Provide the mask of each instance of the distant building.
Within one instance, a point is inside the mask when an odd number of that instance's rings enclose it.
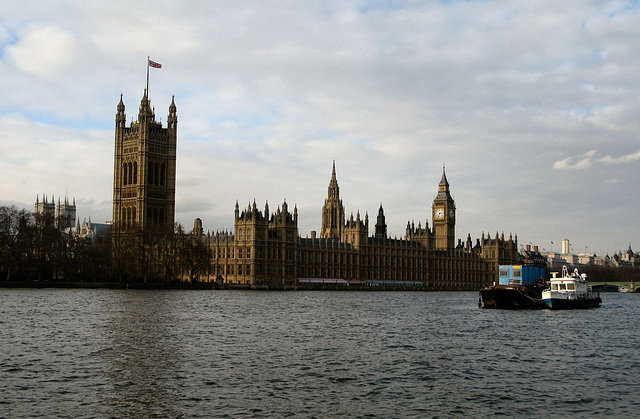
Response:
[[[89,217],[88,223],[86,218],[80,226],[79,221],[76,231],[80,237],[89,237],[94,241],[98,238],[102,236],[106,236],[110,231],[111,225],[108,223],[94,223],[91,221],[91,217]]]
[[[237,201],[235,206],[234,231],[204,235],[200,218],[195,220],[191,239],[206,244],[211,257],[209,267],[202,278],[200,270],[197,279],[260,288],[293,288],[302,283],[329,282],[348,284],[409,284],[427,289],[458,290],[476,290],[496,281],[499,264],[513,264],[518,262],[517,238],[496,234],[494,238],[483,233],[474,245],[469,234],[465,243],[455,241],[456,207],[450,191],[444,167],[436,196],[431,205],[432,229],[427,220],[423,226],[408,221],[405,238],[388,239],[383,206],[379,207],[374,236],[369,236],[369,216],[358,211],[347,218],[340,194],[334,162],[327,197],[324,203],[319,238],[313,232],[310,239],[300,237],[298,229],[298,211],[295,205],[292,212],[285,200],[272,214],[267,202],[262,212],[254,202],[241,210]],[[145,91],[141,101],[137,120],[126,126],[125,107],[121,96],[116,112],[113,201],[113,226],[116,236],[131,229],[153,230],[172,234],[175,215],[176,157],[177,141],[177,112],[173,99],[170,105],[166,129],[157,121]]]
[[[56,221],[58,229],[71,229],[75,227],[76,221],[76,208],[75,197],[71,204],[66,196],[63,203],[61,203],[59,198],[58,200]]]
[[[622,252],[620,251],[612,256],[609,262],[611,266],[618,267],[636,267],[640,266],[640,255],[636,254],[631,248],[631,244],[626,252]]]
[[[62,203],[58,197],[58,203],[56,208],[55,199],[52,195],[50,202],[44,193],[41,200],[37,195],[34,213],[46,223],[50,223],[61,230],[74,228],[76,224],[76,208],[75,197],[71,203],[66,196]]]
[[[346,219],[337,181],[334,161],[327,197],[322,212],[321,237],[301,238],[298,231],[298,209],[294,206],[292,213],[286,201],[272,214],[267,203],[261,212],[254,202],[242,210],[236,202],[234,232],[219,232],[206,237],[212,252],[211,279],[216,279],[228,284],[239,284],[259,288],[295,287],[301,283],[326,283],[338,281],[343,284],[417,283],[427,289],[460,290],[476,290],[495,281],[499,264],[513,264],[518,262],[517,239],[496,235],[494,239],[483,234],[474,247],[469,234],[465,243],[454,244],[455,206],[444,171],[431,210],[434,228],[408,223],[405,239],[387,239],[384,211],[380,205],[373,237],[369,236],[369,219],[367,213],[362,217],[359,211]],[[200,223],[196,220],[193,231],[199,231]]]

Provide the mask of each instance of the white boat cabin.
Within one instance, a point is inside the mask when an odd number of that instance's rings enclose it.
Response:
[[[569,292],[588,292],[587,281],[587,274],[578,274],[578,269],[575,269],[573,273],[569,274],[566,266],[563,266],[562,277],[556,277],[557,273],[552,273],[552,277],[550,280],[550,291]]]

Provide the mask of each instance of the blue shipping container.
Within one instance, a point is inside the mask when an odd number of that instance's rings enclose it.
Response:
[[[499,285],[536,285],[538,278],[545,278],[546,276],[545,268],[541,267],[518,265],[499,265]]]

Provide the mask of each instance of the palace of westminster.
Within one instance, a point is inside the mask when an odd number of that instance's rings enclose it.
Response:
[[[517,237],[483,236],[473,243],[469,234],[464,242],[455,239],[456,209],[444,168],[431,209],[432,225],[408,223],[404,238],[396,239],[388,237],[384,211],[381,204],[371,236],[368,214],[346,217],[334,164],[322,213],[320,233],[312,232],[310,239],[299,236],[297,206],[292,211],[285,201],[272,213],[267,202],[261,211],[255,202],[244,209],[235,203],[235,219],[233,232],[203,233],[201,219],[195,219],[192,236],[207,245],[211,254],[209,272],[201,280],[257,288],[294,288],[302,284],[335,283],[349,285],[411,284],[422,289],[445,290],[477,290],[495,281],[499,265],[518,263]],[[157,122],[145,90],[139,108],[137,120],[126,126],[125,107],[121,96],[116,115],[113,200],[113,230],[116,235],[133,227],[170,233],[174,231],[177,134],[177,109],[173,99],[169,107],[166,127]]]

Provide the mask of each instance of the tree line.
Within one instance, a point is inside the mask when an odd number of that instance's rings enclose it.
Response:
[[[53,215],[33,213],[15,206],[0,206],[0,279],[11,281],[117,282],[136,283],[207,282],[210,277],[210,251],[204,239],[185,232],[181,224],[176,224],[174,232],[146,231],[129,225],[125,231],[113,226],[104,234],[82,236],[74,229],[59,229]]]
[[[640,268],[624,266],[618,267],[607,267],[595,265],[588,265],[580,269],[581,273],[586,273],[588,281],[593,282],[633,282],[640,285]]]

